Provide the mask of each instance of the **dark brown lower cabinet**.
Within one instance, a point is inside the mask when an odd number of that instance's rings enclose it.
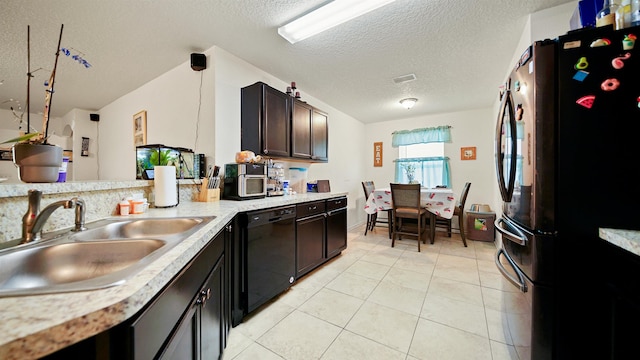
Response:
[[[94,359],[140,360],[155,359],[189,359],[200,360],[219,359],[226,344],[226,339],[230,328],[229,273],[227,256],[229,245],[235,236],[230,222],[225,228],[214,237],[171,281],[168,285],[137,314],[111,329],[45,357],[45,359],[67,359],[71,358]]]
[[[182,321],[174,332],[174,336],[169,339],[164,351],[158,359],[218,359],[222,353],[223,347],[222,339],[223,321],[222,313],[223,305],[222,293],[217,289],[223,289],[223,272],[225,260],[222,255],[203,286],[183,317]]]
[[[128,359],[136,360],[143,359],[219,359],[224,348],[226,331],[225,327],[227,290],[225,249],[231,232],[231,226],[227,225],[224,230],[217,235],[174,279],[156,299],[131,321],[123,326],[129,350]]]
[[[297,277],[306,274],[342,252],[347,246],[347,197],[339,197],[331,199],[300,204],[297,206],[296,235],[296,261]]]
[[[296,223],[296,277],[302,276],[315,268],[326,260],[325,249],[325,231],[326,225],[325,202],[325,201],[310,202],[298,205],[296,211],[297,216]]]
[[[602,262],[602,266],[599,270],[604,278],[607,300],[602,306],[605,311],[604,318],[608,320],[605,325],[603,340],[598,346],[602,349],[607,349],[605,358],[614,360],[623,359],[639,359],[638,340],[640,333],[637,326],[640,321],[640,283],[637,279],[637,275],[640,271],[640,256],[607,242],[603,242],[604,251],[598,251],[598,260]]]
[[[347,246],[347,197],[339,197],[341,198],[330,199],[326,200],[327,215],[326,222],[326,245],[327,259],[333,258],[342,252]]]

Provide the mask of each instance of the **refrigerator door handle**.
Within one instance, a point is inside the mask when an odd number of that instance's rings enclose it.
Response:
[[[506,230],[501,226],[500,227],[501,223],[505,223],[508,225],[503,218],[498,218],[494,223],[496,230],[509,240],[518,244],[522,246],[526,246],[527,240],[528,240],[525,234],[524,234],[517,229],[512,227],[518,234],[513,233]]]
[[[528,291],[527,285],[521,272],[517,267],[513,261],[502,248],[496,252],[495,259],[495,263],[498,269],[505,278],[515,286],[519,288],[520,291],[524,293]],[[500,255],[503,255],[514,271],[518,278],[516,278],[509,273],[504,267],[500,260]]]
[[[516,130],[514,114],[513,99],[510,89],[506,89],[500,106],[500,110],[498,115],[495,139],[496,168],[500,193],[504,202],[510,202],[512,198],[515,183],[516,165]],[[511,143],[511,149],[503,150],[510,153],[510,160],[508,184],[505,183],[504,172],[504,167],[505,153],[503,153],[502,144],[503,137],[502,134],[505,115],[509,116],[509,124]]]

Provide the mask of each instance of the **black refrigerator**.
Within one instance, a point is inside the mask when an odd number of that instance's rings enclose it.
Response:
[[[525,294],[531,312],[517,324],[509,317],[509,328],[521,331],[511,337],[521,356],[533,359],[614,359],[612,348],[615,336],[611,331],[611,316],[603,269],[611,261],[603,251],[603,241],[599,237],[599,228],[640,229],[639,180],[635,176],[640,135],[640,44],[634,46],[635,35],[640,35],[640,26],[616,31],[608,27],[574,31],[560,37],[536,42],[523,52],[500,91],[501,104],[496,126],[495,147],[497,180],[503,202],[502,215],[495,224],[502,241],[495,258],[496,266],[506,278]]]

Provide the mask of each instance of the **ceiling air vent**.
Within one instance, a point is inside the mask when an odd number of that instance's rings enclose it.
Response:
[[[416,78],[415,74],[408,74],[406,75],[400,76],[393,79],[393,82],[396,84],[400,84],[416,80]]]

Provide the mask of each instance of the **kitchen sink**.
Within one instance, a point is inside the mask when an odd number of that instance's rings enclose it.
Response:
[[[138,219],[108,222],[110,221],[106,219],[104,225],[73,234],[71,238],[76,241],[83,241],[99,239],[127,239],[167,237],[177,235],[181,236],[190,230],[199,225],[208,218],[200,217],[187,218],[158,218]]]
[[[108,219],[87,224],[88,230],[75,233],[69,232],[65,235],[0,251],[0,297],[54,293],[100,289],[121,284],[128,278],[137,273],[154,260],[188,237],[216,217],[185,217],[179,218]]]

